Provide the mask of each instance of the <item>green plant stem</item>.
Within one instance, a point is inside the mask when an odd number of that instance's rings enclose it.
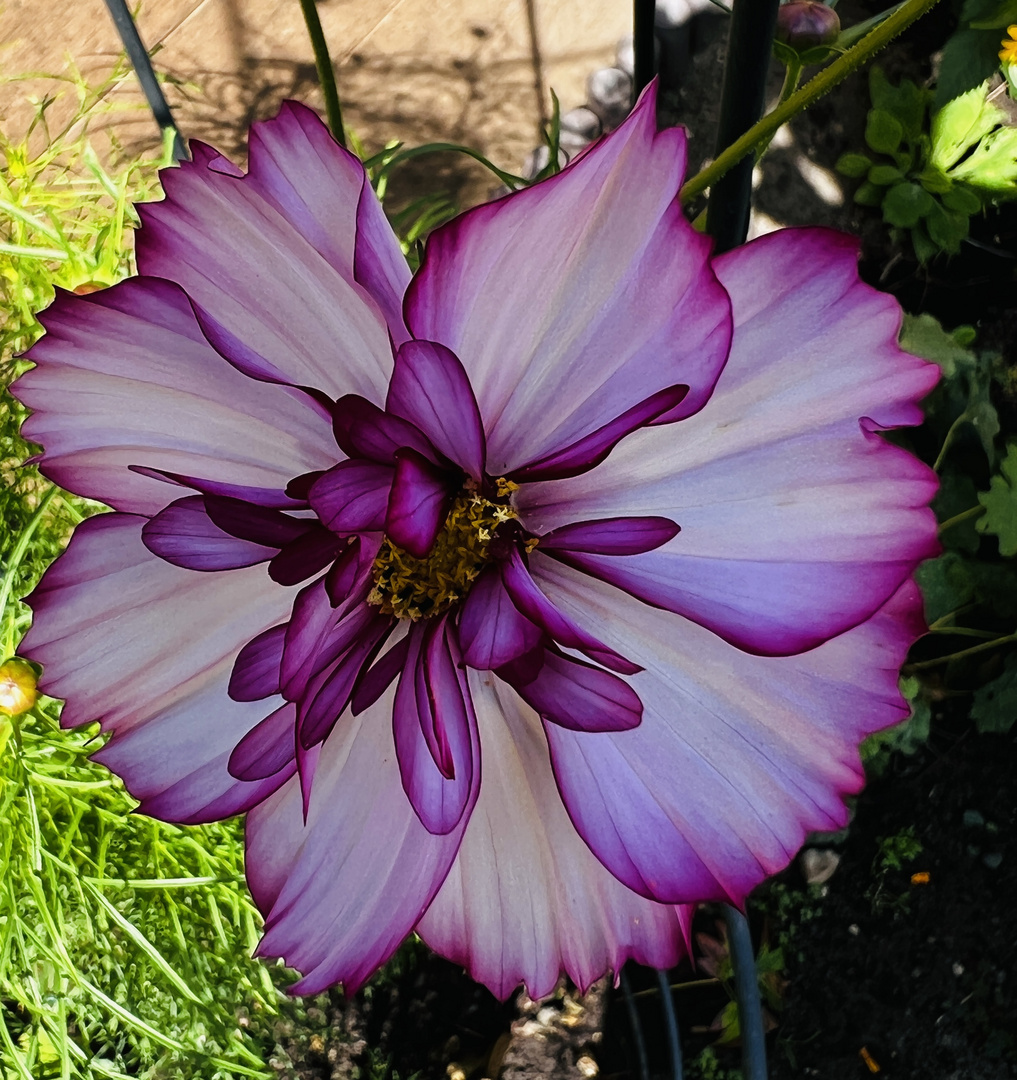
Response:
[[[807,107],[857,69],[875,53],[936,4],[939,0],[909,0],[905,4],[752,127],[684,185],[679,194],[682,203],[687,203],[702,193],[776,132],[782,125]]]
[[[969,420],[969,413],[966,411],[959,415],[951,425],[947,432],[940,450],[932,466],[933,470],[938,473],[945,459],[947,453],[960,426]]]
[[[937,534],[941,535],[946,531],[956,525],[979,515],[984,512],[985,508],[983,505],[979,504],[955,515],[940,523]]]
[[[0,616],[6,610],[17,571],[25,555],[32,537],[40,524],[45,511],[58,489],[54,485],[45,494],[20,536],[10,556],[7,569],[0,587]],[[5,651],[10,652],[13,648],[13,641],[4,640]]]
[[[948,655],[907,665],[908,672],[928,669],[946,663],[973,655],[999,646],[1017,642],[1017,633],[1012,633]]]
[[[347,145],[334,69],[314,0],[300,0],[301,8],[314,54],[318,77],[323,93],[328,124],[334,138],[345,149]]]

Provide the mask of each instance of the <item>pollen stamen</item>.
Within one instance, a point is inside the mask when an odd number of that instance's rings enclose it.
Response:
[[[518,516],[513,508],[505,503],[492,501],[468,489],[458,495],[432,548],[425,558],[418,559],[385,538],[372,570],[375,586],[368,598],[368,602],[379,607],[382,613],[413,620],[439,615],[464,598],[475,580],[489,561],[488,550],[499,526]],[[507,497],[518,485],[499,479],[496,490],[500,496]]]

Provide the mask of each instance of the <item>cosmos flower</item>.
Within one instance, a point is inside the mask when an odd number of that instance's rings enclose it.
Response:
[[[361,985],[411,930],[503,997],[523,981],[534,997],[549,993],[562,970],[582,986],[628,959],[664,968],[678,961],[690,902],[743,899],[756,883],[788,864],[808,831],[845,823],[844,794],[860,789],[859,739],[906,716],[895,676],[922,623],[911,571],[935,550],[931,472],[878,431],[916,422],[937,370],[898,349],[899,307],[857,279],[855,241],[819,228],[776,233],[715,259],[676,201],[686,159],[682,130],[657,131],[652,87],[626,122],[556,177],[466,213],[434,233],[413,279],[358,160],[337,147],[315,115],[295,103],[252,130],[248,173],[197,143],[193,162],[164,174],[165,202],[141,207],[137,278],[86,296],[58,294],[16,393],[33,411],[24,433],[44,447],[41,469],[63,487],[114,509],[83,523],[31,598],[36,617],[22,652],[44,666],[43,690],[65,700],[64,725],[98,721],[111,737],[98,755],[154,817],[190,824],[247,812],[247,879],[267,922],[260,950],[304,972],[296,992]]]

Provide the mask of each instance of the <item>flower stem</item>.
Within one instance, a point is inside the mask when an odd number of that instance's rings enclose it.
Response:
[[[683,1080],[683,1068],[681,1048],[679,1034],[671,989],[666,971],[658,969],[657,976],[662,1005],[664,1009],[668,1048],[672,1074],[672,1080]]]
[[[729,947],[733,967],[742,1051],[742,1071],[744,1080],[767,1080],[765,1037],[757,973],[751,937],[746,917],[733,906],[724,905],[724,918],[728,933]]]
[[[947,519],[940,524],[938,528],[938,534],[940,535],[957,524],[974,517],[984,512],[985,508],[983,505],[979,504],[955,515]]]
[[[957,652],[940,657],[907,665],[906,670],[908,672],[928,669],[938,665],[967,657],[999,646],[1017,642],[1017,633],[1011,633]]]
[[[733,7],[724,74],[717,139],[717,152],[721,157],[724,150],[756,125],[763,110],[779,3],[775,0],[736,0]],[[716,240],[716,253],[722,253],[744,242],[747,234],[750,210],[753,157],[743,153],[715,183],[707,210],[707,232]]]
[[[301,8],[314,54],[316,68],[320,85],[323,93],[328,124],[334,138],[345,149],[347,145],[334,69],[314,0],[300,0]]]
[[[680,193],[681,202],[687,203],[711,186],[773,134],[786,122],[831,89],[860,66],[894,37],[936,4],[939,0],[909,0],[895,12],[731,144],[712,162],[684,185]]]

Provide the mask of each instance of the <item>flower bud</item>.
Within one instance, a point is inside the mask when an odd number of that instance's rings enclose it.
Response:
[[[779,7],[776,36],[778,40],[799,51],[831,44],[836,40],[840,32],[840,21],[836,12],[825,4],[814,0],[793,0]]]
[[[35,672],[27,662],[17,658],[13,658],[0,665],[0,713],[9,716],[18,716],[32,708],[38,697]]]

